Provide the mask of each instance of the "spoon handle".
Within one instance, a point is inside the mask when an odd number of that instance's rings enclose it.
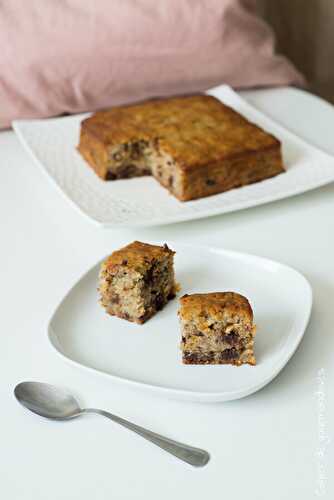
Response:
[[[173,440],[153,432],[106,411],[97,409],[88,408],[83,410],[84,413],[95,413],[103,416],[133,431],[154,444],[183,461],[196,467],[200,467],[206,465],[210,459],[210,455],[204,450],[186,445]]]

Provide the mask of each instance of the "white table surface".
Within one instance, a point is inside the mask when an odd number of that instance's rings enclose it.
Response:
[[[266,500],[298,499],[309,500],[319,495],[334,499],[333,474],[334,459],[333,443],[327,443],[326,438],[333,437],[334,330],[333,326],[334,290],[334,184],[293,198],[227,215],[169,226],[137,230],[101,230],[78,214],[47,182],[23,150],[13,132],[0,132],[0,223],[1,231],[0,254],[1,334],[0,355],[0,500],[153,499],[188,498],[194,500],[206,498]],[[254,395],[238,401],[220,404],[200,404],[172,401],[114,384],[103,377],[68,364],[51,349],[46,336],[46,324],[57,303],[75,280],[104,254],[135,238],[143,240],[155,239],[207,243],[264,256],[289,264],[304,273],[311,283],[314,293],[314,307],[309,327],[298,350],[282,373],[269,385]],[[49,422],[27,412],[18,405],[13,396],[13,388],[20,380],[43,380],[70,388],[88,405],[108,409],[151,429],[210,451],[212,459],[204,469],[193,469],[129,432],[102,418],[93,416],[66,423]],[[314,144],[334,154],[334,107],[300,90],[286,88],[242,93],[250,102]]]

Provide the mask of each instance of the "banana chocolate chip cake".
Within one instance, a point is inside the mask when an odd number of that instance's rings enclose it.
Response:
[[[102,264],[99,277],[100,302],[109,315],[114,315],[138,323],[143,323],[151,317],[175,296],[177,286],[174,279],[174,270],[173,261],[175,252],[168,248],[167,243],[163,246],[157,246],[136,241],[112,253]]]
[[[180,299],[180,307],[179,314],[182,332],[181,348],[184,364],[227,364],[240,365],[245,364],[256,365],[253,349],[255,332],[252,309],[247,299],[238,293],[230,292],[217,292],[212,293],[185,295]]]
[[[280,141],[270,134],[266,132],[214,97],[206,95],[194,95],[186,97],[176,97],[165,99],[158,99],[135,105],[115,107],[109,110],[98,112],[82,122],[78,150],[98,175],[105,180],[113,180],[153,174],[157,181],[181,201],[191,200],[211,195],[269,178],[284,172]]]

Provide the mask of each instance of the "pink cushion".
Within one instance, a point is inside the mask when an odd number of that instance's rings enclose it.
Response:
[[[92,110],[112,105],[138,101],[149,97],[201,91],[222,83],[238,87],[297,84],[303,85],[304,79],[284,57],[273,54],[273,34],[264,22],[255,15],[256,0],[170,0],[166,1],[148,0],[98,0],[31,0],[27,2],[12,0],[0,4],[0,127],[8,127],[12,119],[41,117]]]

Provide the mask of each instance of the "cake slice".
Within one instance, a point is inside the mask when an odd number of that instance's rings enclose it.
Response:
[[[179,314],[182,332],[182,338],[181,347],[184,364],[226,364],[241,365],[247,363],[254,366],[256,362],[253,350],[255,330],[253,323],[253,312],[248,300],[240,294],[232,292],[217,292],[202,294],[184,295],[180,300]]]
[[[176,289],[173,264],[174,252],[166,246],[156,246],[136,241],[114,252],[102,264],[99,277],[100,302],[109,314],[138,323],[144,323],[167,303],[171,299],[175,297]]]
[[[103,180],[114,180],[151,174],[163,186],[182,202],[211,195],[263,180],[284,172],[280,141],[215,98],[207,95],[193,95],[189,96],[153,100],[129,106],[120,106],[96,113],[82,122],[78,150],[93,169]]]

